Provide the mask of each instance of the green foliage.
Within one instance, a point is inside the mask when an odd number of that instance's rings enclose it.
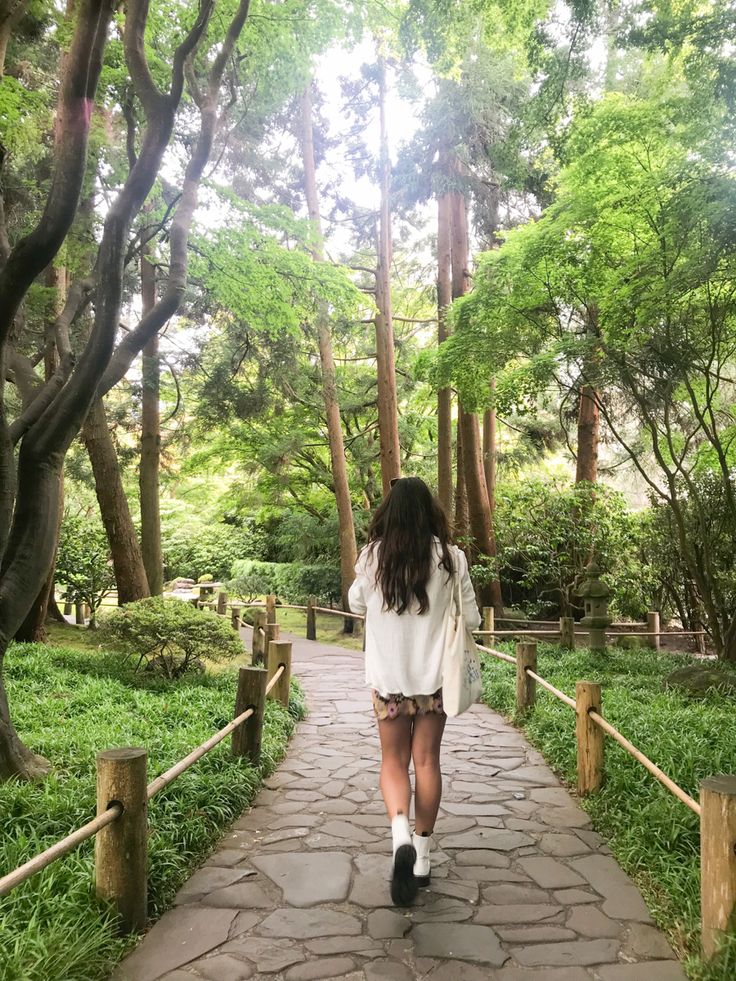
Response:
[[[205,573],[213,576],[215,581],[222,581],[230,576],[233,563],[245,557],[259,558],[265,546],[264,537],[252,522],[242,526],[210,522],[199,521],[192,517],[173,515],[170,520],[162,522],[162,546],[166,579],[187,578],[196,581]]]
[[[272,592],[283,602],[301,605],[305,604],[310,595],[315,596],[322,605],[336,602],[342,596],[339,565],[306,565],[298,563],[270,563],[245,560],[233,564],[233,578],[227,585],[228,591],[235,596],[248,602]]]
[[[38,645],[22,645],[12,650],[7,660],[7,682],[17,725],[32,748],[53,761],[56,770],[42,783],[7,782],[0,785],[0,812],[7,818],[0,848],[0,869],[11,870],[95,816],[95,754],[111,746],[145,746],[149,752],[149,778],[154,779],[231,720],[237,677],[230,671],[186,677],[172,683],[136,673],[116,656]],[[96,900],[94,893],[93,841],[89,841],[18,888],[0,904],[0,959],[4,981],[105,981],[131,942],[118,939],[111,911]],[[174,895],[220,839],[223,832],[251,804],[263,776],[271,772],[283,754],[302,700],[294,686],[290,713],[271,699],[266,706],[262,762],[258,770],[231,756],[227,739],[152,801],[149,807],[149,901],[152,918],[157,918],[171,905]]]
[[[594,485],[526,479],[518,484],[503,484],[498,487],[495,517],[498,549],[497,564],[506,598],[512,607],[522,606],[531,614],[571,615],[581,605],[576,592],[582,583],[584,569],[593,551],[612,592],[611,610],[619,615],[641,619],[651,607],[652,583],[640,560],[638,520],[628,509],[622,496],[601,484]]]
[[[187,601],[150,597],[113,610],[105,616],[102,625],[104,638],[109,645],[118,648],[136,663],[136,671],[142,664],[170,679],[177,678],[195,666],[203,670],[204,662],[238,658],[243,655],[243,645],[233,632],[229,622],[215,613],[198,609]]]
[[[89,605],[91,612],[91,625],[95,623],[96,613],[104,598],[116,585],[107,537],[99,519],[87,516],[66,514],[62,523],[56,566],[56,581],[65,588],[63,595],[72,602],[82,602]]]
[[[694,662],[691,658],[641,648],[631,651],[610,650],[598,655],[584,649],[568,652],[546,644],[539,645],[539,673],[566,694],[574,695],[576,681],[587,677],[603,683],[604,716],[696,800],[701,778],[732,770],[736,753],[736,729],[733,724],[734,699],[713,690],[701,700],[663,687],[664,678],[675,667]],[[666,929],[678,954],[689,957],[686,967],[692,981],[730,981],[736,961],[736,937],[732,938],[723,956],[708,967],[699,962],[699,825],[697,817],[644,771],[639,763],[612,741],[607,741],[603,790],[580,801],[596,827],[606,837],[619,863],[635,879],[658,923]],[[536,707],[520,721],[529,739],[539,748],[556,771],[570,785],[576,781],[575,717],[567,706],[538,689]],[[483,658],[485,701],[508,716],[514,714],[515,684],[513,670],[495,659]]]

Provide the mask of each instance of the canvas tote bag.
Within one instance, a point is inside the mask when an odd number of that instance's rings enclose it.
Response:
[[[480,661],[472,632],[466,627],[463,615],[460,579],[457,569],[453,569],[453,588],[446,629],[442,665],[442,696],[444,710],[448,716],[455,717],[466,711],[479,697],[482,691]]]

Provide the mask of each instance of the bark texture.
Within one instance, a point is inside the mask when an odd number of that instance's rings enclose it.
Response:
[[[116,449],[108,425],[104,405],[100,399],[93,404],[83,428],[82,435],[93,469],[97,499],[111,552],[120,605],[145,598],[150,594],[141,552],[125,491],[123,486]]]
[[[343,435],[337,391],[335,367],[327,306],[322,303],[317,316],[317,333],[321,367],[323,395],[328,432],[334,489],[338,514],[341,574],[341,585],[343,609],[349,610],[348,591],[353,580],[357,553],[352,506],[349,487]],[[311,85],[307,85],[301,98],[302,150],[305,190],[308,212],[317,233],[313,255],[314,261],[323,261],[321,224],[316,176],[312,116]],[[352,626],[352,621],[346,620],[346,629]]]
[[[157,334],[143,348],[142,383],[141,453],[140,458],[139,482],[141,517],[141,547],[143,562],[150,592],[154,597],[163,593],[163,562],[161,540],[159,473],[160,461],[160,411],[159,407],[160,389],[159,341]],[[155,306],[156,300],[155,269],[145,254],[141,261],[142,313],[145,318]]]
[[[496,554],[496,545],[490,510],[489,498],[484,468],[479,420],[476,414],[468,412],[460,403],[458,410],[458,421],[462,444],[462,463],[467,499],[469,525],[476,551],[493,559]],[[458,298],[468,291],[470,283],[469,268],[469,247],[466,203],[462,192],[452,191],[452,298]],[[495,577],[481,591],[483,605],[492,605],[498,612],[502,612],[503,605],[499,580]]]

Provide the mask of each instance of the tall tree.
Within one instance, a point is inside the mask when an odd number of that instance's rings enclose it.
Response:
[[[468,518],[475,550],[492,561],[496,555],[496,544],[490,509],[483,461],[479,421],[476,413],[467,411],[460,400],[458,407],[458,422],[462,445],[462,463],[468,507]],[[453,299],[463,297],[469,289],[469,243],[466,200],[461,190],[454,190],[451,197],[452,235],[452,285]],[[494,570],[488,583],[482,587],[483,600],[500,612],[503,608],[500,583]]]
[[[108,538],[120,605],[148,597],[150,592],[140,546],[124,486],[116,447],[110,430],[103,400],[99,398],[91,408],[83,426],[82,437],[92,465],[97,499],[102,520]]]
[[[448,314],[452,300],[452,200],[450,190],[444,190],[437,197],[437,288],[438,310],[438,345],[442,345],[449,337]],[[453,452],[452,423],[452,390],[448,384],[438,389],[437,400],[437,462],[438,496],[448,516],[452,514],[453,492],[452,463]],[[462,471],[458,462],[458,475]]]
[[[391,285],[392,243],[391,204],[391,166],[387,122],[386,95],[387,76],[385,56],[381,53],[378,59],[379,107],[380,127],[380,190],[381,198],[378,237],[376,281],[376,298],[377,312],[375,320],[381,475],[384,495],[388,492],[391,479],[399,476],[401,467],[399,439]]]
[[[163,564],[161,532],[159,475],[161,442],[159,337],[157,333],[143,348],[142,372],[141,445],[139,479],[141,522],[141,546],[143,563],[151,595],[161,595],[163,591]],[[141,255],[141,283],[142,317],[149,316],[156,303],[156,273],[148,245]]]
[[[328,432],[334,489],[339,521],[340,556],[343,609],[349,610],[348,592],[353,580],[357,553],[354,523],[337,389],[335,366],[327,303],[319,301],[316,328],[322,374],[322,388]],[[323,261],[322,229],[317,185],[312,113],[311,83],[305,87],[301,100],[301,140],[305,194],[309,216],[314,225],[315,235],[312,253],[315,262]]]
[[[0,406],[0,549],[4,550],[0,583],[0,658],[25,617],[51,567],[58,524],[61,473],[64,457],[93,403],[123,376],[148,337],[132,331],[116,349],[130,229],[157,177],[172,131],[184,84],[184,69],[207,31],[214,2],[203,2],[172,58],[168,88],[162,91],[153,76],[146,55],[144,36],[149,10],[148,0],[128,0],[122,41],[128,70],[145,118],[140,148],[122,186],[106,214],[94,272],[82,282],[72,284],[64,310],[56,325],[61,368],[22,414],[9,424],[5,399]],[[58,252],[74,219],[87,161],[89,126],[113,4],[107,0],[87,0],[79,5],[73,42],[63,64],[54,150],[53,174],[45,208],[34,229],[11,248],[1,209],[0,215],[0,386],[4,381],[15,318],[32,283]],[[47,766],[23,744],[12,723],[6,693],[0,676],[0,777],[33,777]],[[186,271],[177,248],[186,252],[186,237],[196,201],[196,186],[211,149],[212,140],[197,141],[197,161],[188,170],[178,212],[171,231],[172,279]],[[242,0],[228,24],[224,38],[213,38],[214,56],[206,90],[214,113],[221,79],[247,15],[248,0]],[[74,361],[68,335],[69,324],[78,311],[81,296],[94,289],[94,323],[82,354]],[[20,443],[16,480],[13,444]]]

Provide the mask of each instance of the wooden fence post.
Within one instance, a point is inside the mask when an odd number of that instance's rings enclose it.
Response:
[[[534,705],[536,690],[536,681],[528,675],[526,669],[529,668],[536,673],[537,667],[537,645],[533,642],[521,642],[516,644],[516,711],[521,714],[529,710]]]
[[[279,700],[284,706],[288,706],[289,700],[292,652],[292,642],[281,642],[273,639],[268,646],[268,655],[267,672],[270,681],[282,663],[285,669],[279,680],[270,691],[268,697]]]
[[[265,627],[263,658],[265,662],[269,648],[269,644],[273,641],[279,641],[280,637],[280,624],[273,622],[268,622]]]
[[[600,788],[603,777],[604,745],[604,733],[589,716],[591,709],[601,715],[601,684],[578,680],[576,684],[576,726],[577,748],[577,780],[578,792],[583,795],[597,792]]]
[[[495,609],[491,606],[484,606],[482,613],[482,627],[483,631],[493,631],[495,628]]]
[[[276,598],[275,594],[268,594],[266,597],[266,607],[267,623],[276,623]]]
[[[75,623],[78,625],[84,625],[85,621],[85,604],[81,602],[75,602]]]
[[[234,757],[245,757],[254,765],[259,765],[261,754],[261,745],[268,673],[264,668],[242,667],[239,671],[234,717],[237,717],[251,707],[255,710],[253,715],[232,732],[231,752]]]
[[[258,609],[253,611],[252,663],[255,664],[265,662],[266,640],[266,630],[267,622],[265,610]]]
[[[241,607],[234,605],[231,608],[231,623],[232,627],[235,631],[239,631],[241,624]]]
[[[308,597],[306,616],[306,639],[309,640],[316,641],[316,612],[315,614],[316,599],[313,595]]]
[[[560,617],[560,644],[563,649],[571,650],[575,650],[575,623],[573,617]]]
[[[702,780],[700,784],[701,824],[701,879],[702,945],[705,957],[710,958],[716,952],[723,933],[733,927],[736,919],[736,775],[719,775]]]
[[[104,813],[113,801],[120,803],[124,810],[119,817],[97,833],[95,843],[95,861],[96,895],[104,901],[112,902],[120,918],[118,931],[123,935],[144,930],[147,920],[147,870],[148,864],[147,835],[147,754],[143,748],[119,748],[97,753],[97,814]]]
[[[649,634],[647,641],[647,646],[656,650],[660,650],[660,639],[659,635],[660,629],[660,616],[659,612],[647,612],[647,630]]]
[[[221,615],[226,615],[227,611],[228,594],[224,591],[219,591],[217,598],[217,613]]]

